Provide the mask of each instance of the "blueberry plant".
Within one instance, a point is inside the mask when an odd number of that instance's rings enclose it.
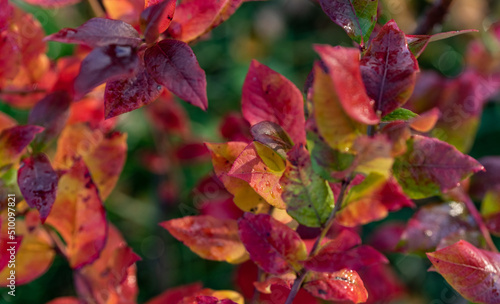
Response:
[[[229,142],[205,143],[213,164],[213,174],[206,179],[217,186],[223,212],[213,212],[205,205],[201,214],[181,217],[158,223],[203,259],[239,264],[238,291],[208,289],[197,283],[169,289],[146,303],[150,304],[319,303],[388,303],[405,292],[385,254],[393,252],[422,255],[432,262],[431,270],[439,273],[464,298],[475,303],[500,304],[500,255],[490,234],[500,237],[500,158],[492,156],[477,161],[466,154],[472,146],[485,102],[500,89],[500,25],[493,24],[482,39],[473,40],[467,50],[465,71],[453,80],[420,70],[417,59],[431,42],[476,31],[464,30],[454,32],[405,34],[392,19],[384,24],[377,21],[382,7],[377,0],[322,0],[318,3],[331,21],[342,27],[353,42],[353,47],[312,45],[318,56],[305,83],[303,92],[284,76],[255,60],[251,61],[242,89],[241,116],[228,116],[220,131]],[[43,275],[59,254],[66,259],[73,272],[76,297],[59,297],[50,304],[89,303],[137,303],[136,262],[141,259],[127,244],[118,229],[107,219],[105,202],[117,182],[126,160],[127,135],[115,130],[117,116],[147,105],[158,130],[186,136],[186,114],[173,102],[173,95],[205,111],[208,107],[206,76],[189,44],[200,39],[231,16],[245,0],[136,0],[102,1],[105,11],[76,28],[66,28],[46,37],[38,21],[6,0],[0,0],[0,99],[14,107],[30,109],[27,125],[21,125],[6,114],[0,112],[0,283],[10,291]],[[403,208],[413,208],[413,216],[405,223],[380,225],[367,245],[362,243],[359,227],[380,220]],[[46,41],[77,44],[74,54],[51,62],[46,55]],[[172,158],[191,159],[203,155],[205,146],[193,142],[168,155]],[[29,0],[31,4],[51,7],[75,4],[74,0]],[[157,157],[151,156],[148,164],[155,170],[161,170]],[[435,12],[430,11],[426,22],[431,22]]]

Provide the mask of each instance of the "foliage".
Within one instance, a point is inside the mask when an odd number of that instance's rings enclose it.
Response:
[[[200,66],[191,45],[208,37],[209,32],[231,17],[245,0],[145,0],[125,0],[113,1],[93,2],[95,17],[75,28],[65,28],[46,37],[38,21],[6,0],[0,0],[0,97],[13,108],[30,109],[26,125],[0,112],[0,225],[0,284],[8,287],[9,261],[8,240],[16,242],[16,285],[23,285],[40,277],[62,256],[72,272],[76,294],[54,299],[48,303],[138,303],[137,265],[140,259],[112,221],[106,203],[127,164],[127,133],[114,130],[120,116],[145,106],[155,131],[155,141],[165,141],[164,133],[177,140],[165,142],[158,154],[145,154],[143,164],[153,172],[176,171],[184,163],[212,159],[213,173],[199,184],[196,191],[208,197],[199,214],[155,222],[203,259],[241,265],[237,278],[239,290],[216,290],[194,283],[167,290],[146,302],[187,304],[298,303],[348,302],[353,303],[384,303],[403,297],[406,291],[390,264],[393,252],[426,256],[433,267],[462,297],[475,303],[491,304],[500,302],[500,255],[490,234],[500,236],[500,159],[493,156],[475,160],[469,153],[486,102],[499,90],[500,68],[495,51],[500,49],[500,25],[492,24],[485,42],[473,40],[467,55],[467,69],[455,79],[446,79],[434,73],[420,70],[418,60],[430,43],[474,31],[468,30],[415,36],[403,32],[394,20],[384,21],[379,15],[384,6],[376,0],[322,0],[318,3],[330,20],[344,29],[355,47],[314,44],[317,60],[307,64],[311,70],[302,93],[291,80],[255,59],[251,61],[242,87],[241,115],[227,116],[220,130],[228,142],[189,141],[188,114],[173,100],[175,96],[204,111],[208,109],[207,74]],[[359,229],[403,209],[418,208],[404,224],[380,226],[369,244],[363,244]],[[47,41],[76,44],[75,54],[52,61],[46,56]],[[29,0],[31,4],[50,8],[72,5],[79,1]],[[172,195],[168,181],[162,184],[164,196]],[[8,228],[12,217],[17,218],[15,234]],[[483,201],[479,211],[472,199]],[[17,196],[17,204],[12,204],[12,193]]]

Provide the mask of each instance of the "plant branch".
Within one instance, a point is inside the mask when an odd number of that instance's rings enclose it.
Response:
[[[414,33],[416,35],[424,35],[428,34],[433,30],[434,26],[443,22],[444,18],[448,12],[448,10],[453,0],[435,0],[434,5],[430,8],[429,8],[425,14],[421,19]]]
[[[103,8],[99,0],[88,0],[89,4],[90,5],[92,10],[94,13],[95,17],[102,17],[106,16],[106,13]]]
[[[25,90],[11,90],[5,89],[7,90],[0,90],[0,94],[20,95],[25,95],[39,93],[45,93],[46,91],[45,89],[41,89]]]
[[[490,247],[491,251],[498,253],[499,252],[495,245],[487,228],[481,216],[474,203],[467,194],[463,193],[463,198],[464,202],[467,207],[473,218],[477,224],[481,233],[485,239],[487,245]]]
[[[339,196],[331,213],[328,219],[322,228],[321,234],[316,240],[310,252],[309,257],[316,255],[320,247],[322,241],[332,226],[334,222],[336,214],[340,208],[344,200],[345,193],[351,181],[350,177],[343,180]],[[307,270],[303,269],[295,280],[289,295],[285,303],[286,304],[292,304],[295,297],[300,289],[305,278],[308,272]]]

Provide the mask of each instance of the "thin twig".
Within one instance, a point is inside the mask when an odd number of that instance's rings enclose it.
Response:
[[[93,12],[96,17],[102,17],[106,16],[106,13],[101,4],[99,1],[100,0],[88,0],[89,4],[91,7]]]
[[[334,207],[328,219],[322,229],[320,236],[316,240],[310,252],[309,257],[316,255],[320,247],[322,241],[332,226],[334,222],[336,214],[340,208],[343,203],[345,193],[352,179],[348,178],[343,180],[340,192]],[[291,290],[285,303],[286,304],[292,304],[295,297],[300,289],[305,278],[308,272],[306,269],[303,269],[295,280]]]
[[[11,90],[5,89],[7,90],[0,90],[0,94],[17,95],[25,95],[39,93],[45,93],[46,91],[45,89],[41,89],[25,90]]]
[[[485,239],[486,243],[490,248],[490,250],[497,253],[499,252],[495,245],[487,228],[481,216],[474,203],[467,194],[463,193],[462,192],[463,200],[464,202],[467,207],[473,218],[477,224],[481,233]]]
[[[434,5],[430,8],[427,11],[420,21],[414,33],[416,35],[423,35],[430,34],[435,26],[442,23],[444,19],[453,0],[435,0]]]

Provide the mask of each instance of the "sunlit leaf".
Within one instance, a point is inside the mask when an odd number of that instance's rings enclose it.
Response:
[[[500,303],[500,280],[499,276],[500,270],[500,254],[488,251],[479,249],[465,241],[458,241],[460,242],[432,253],[427,253],[427,256],[434,266],[437,272],[441,274],[452,287],[468,300],[476,303],[489,304]]]
[[[206,259],[221,261],[226,261],[230,263],[240,263],[244,261],[248,258],[245,248],[238,235],[237,220],[227,219],[218,219],[211,216],[188,216],[163,222],[159,224],[166,229],[177,239],[181,241],[195,253]]]
[[[308,291],[315,296],[328,301],[350,301],[354,303],[362,303],[366,301],[368,297],[368,293],[364,286],[362,281],[356,271],[344,269],[337,272],[329,273],[310,272],[303,286]]]
[[[67,244],[67,257],[72,268],[77,269],[96,260],[105,245],[107,233],[107,226],[105,212],[99,193],[83,160],[80,159],[75,161],[74,165],[59,179],[58,189],[56,199],[46,223],[54,227],[59,233]]]
[[[264,145],[265,145],[272,149],[284,158],[286,158],[287,151],[291,149],[293,145],[293,142],[290,138],[286,131],[281,128],[278,124],[271,122],[267,121],[263,121],[256,124],[251,127],[250,131],[255,141],[257,141]]]
[[[28,125],[26,126],[16,126],[3,130],[0,134],[0,170],[5,166],[17,162],[24,150],[30,143],[34,139],[35,135],[43,131],[43,127]]]
[[[140,22],[142,31],[143,31],[146,43],[152,43],[156,41],[161,33],[163,33],[169,26],[173,18],[176,5],[176,0],[165,0],[147,7],[141,14]]]

